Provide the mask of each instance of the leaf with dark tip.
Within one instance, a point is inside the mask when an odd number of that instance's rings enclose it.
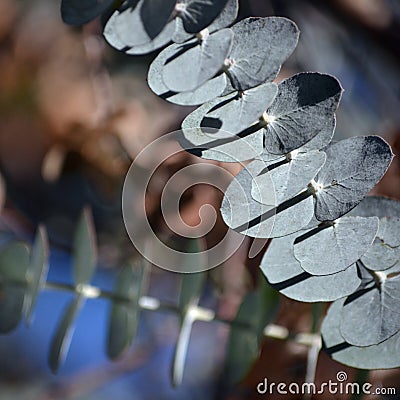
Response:
[[[214,21],[206,28],[211,32],[214,32],[230,26],[236,19],[238,15],[239,7],[239,0],[228,0],[225,6]]]
[[[208,127],[218,129],[234,134],[240,133],[258,121],[261,116],[266,109],[272,102],[277,92],[277,86],[273,83],[267,83],[240,93],[236,92],[223,97],[220,97],[214,100],[204,104],[186,117],[184,124],[188,128]]]
[[[235,20],[237,16],[238,12],[238,0],[228,0],[226,5],[216,19],[208,26],[205,28],[211,33],[227,27],[231,25]],[[186,32],[184,27],[183,20],[179,17],[175,19],[176,23],[176,27],[175,32],[172,39],[175,43],[182,43],[192,38],[194,34]]]
[[[208,27],[219,15],[227,4],[227,0],[186,0],[182,5],[183,11],[177,14],[182,20],[185,31],[193,34],[197,33]]]
[[[71,25],[76,26],[82,25],[87,23],[99,16],[109,8],[112,4],[114,0],[62,0],[61,5],[61,15],[64,23]]]
[[[339,218],[348,212],[358,204],[384,175],[392,160],[393,156],[390,146],[381,138],[377,136],[366,136],[364,137],[354,137],[340,141],[327,147],[325,151],[327,155],[327,160],[324,166],[319,173],[316,180],[320,188],[315,195],[316,201],[315,210],[315,214],[318,220],[323,221],[330,221]]]
[[[224,61],[229,53],[233,42],[233,32],[228,28],[212,34],[200,42],[196,39],[180,45],[175,43],[171,45],[176,51],[175,55],[166,60],[163,70],[163,77],[165,85],[172,91],[179,92],[183,92],[195,90],[218,73],[224,65]]]
[[[141,0],[137,3],[128,2],[119,10],[115,11],[106,24],[103,33],[107,41],[110,45],[119,49],[143,45],[150,43],[161,33],[167,24],[176,2],[175,0],[168,0],[165,7],[160,7],[159,10],[152,10],[160,0]],[[172,37],[173,32],[173,28],[170,32]]]
[[[265,137],[265,146],[267,151],[276,154],[285,154],[302,146],[321,133],[328,136],[333,135],[334,126],[332,120],[340,99],[342,91],[340,84],[333,76],[316,73],[301,73],[281,82],[278,86],[278,93],[271,107],[266,111],[267,123]]]
[[[50,347],[48,362],[53,373],[56,373],[65,359],[68,352],[73,333],[75,327],[74,324],[79,312],[85,301],[83,296],[76,296],[69,304],[66,309],[53,337]]]
[[[89,283],[95,271],[97,260],[97,251],[96,236],[91,211],[87,208],[85,208],[82,213],[78,222],[75,232],[73,246],[73,272],[74,280],[77,285]]]
[[[335,115],[331,115],[333,116],[327,121],[326,125],[315,137],[305,144],[299,148],[295,150],[300,153],[304,153],[315,150],[320,150],[328,146],[331,141],[333,137],[336,124],[336,119]],[[264,147],[264,151],[261,157],[264,161],[268,162],[276,160],[284,156],[280,154],[275,154],[268,152]]]
[[[48,240],[46,230],[44,226],[40,226],[37,232],[31,253],[29,266],[27,274],[27,280],[28,286],[26,296],[26,301],[24,305],[25,311],[25,318],[28,324],[32,320],[33,311],[38,295],[45,284],[49,264],[48,260],[49,256]]]
[[[222,93],[226,85],[227,79],[226,74],[221,74],[207,81],[198,88],[193,91],[179,93],[170,91],[164,83],[162,76],[162,70],[167,60],[177,52],[177,47],[170,46],[164,50],[155,58],[150,66],[148,73],[148,85],[153,92],[162,98],[172,103],[183,105],[199,105],[214,99]]]
[[[298,232],[282,238],[274,239],[269,246],[262,260],[260,267],[268,281],[274,288],[286,296],[292,299],[305,302],[329,302],[348,295],[356,291],[360,284],[361,280],[357,273],[357,266],[354,264],[344,271],[335,274],[324,276],[313,276],[305,272],[294,255],[294,241],[299,234]]]
[[[171,42],[171,38],[173,34],[175,27],[175,21],[170,21],[163,29],[158,36],[149,42],[140,45],[136,45],[125,50],[125,53],[131,55],[142,55],[150,53],[154,51],[163,47]],[[120,50],[125,47],[123,43],[119,48]],[[118,48],[114,44],[113,48],[114,47]]]
[[[257,202],[265,203],[265,195],[268,201],[270,186],[270,179],[273,183],[276,197],[278,204],[290,199],[301,191],[307,189],[307,185],[317,174],[325,162],[326,158],[325,153],[317,150],[313,150],[306,153],[300,153],[294,152],[288,159],[285,157],[274,161],[268,165],[267,169],[261,172],[252,182],[252,196]]]
[[[227,132],[213,128],[190,128],[198,123],[188,118],[182,123],[182,130],[178,136],[179,143],[185,150],[197,156],[208,159],[225,162],[237,162],[249,160],[254,158],[263,152],[263,134],[262,130],[254,131],[250,129],[242,135],[233,135]]]
[[[372,284],[366,289],[362,288],[357,292],[347,298],[341,312],[340,332],[346,342],[358,346],[368,346],[380,343],[397,333],[400,329],[400,276],[398,272],[393,273],[393,268],[385,271],[373,272],[373,277],[371,277]],[[398,267],[394,270],[398,271]]]
[[[0,255],[0,333],[7,333],[16,328],[20,321],[23,311],[25,295],[25,289],[26,277],[29,261],[29,251],[27,246],[23,243],[13,242],[1,250]]]
[[[144,3],[138,5],[139,10],[142,23],[148,37],[153,40],[159,35],[168,22],[171,15],[174,10],[177,0],[145,0]],[[132,28],[135,29],[134,25]]]
[[[137,333],[139,323],[140,313],[139,301],[146,286],[147,276],[146,264],[142,263],[137,268],[130,265],[122,269],[117,278],[114,290],[114,294],[116,298],[112,302],[109,319],[109,326],[107,342],[107,354],[110,359],[115,359],[122,355],[130,346]]]
[[[122,7],[114,12],[105,24],[103,31],[103,35],[109,45],[118,50],[131,47],[136,44],[130,37],[135,34],[132,28],[132,23],[136,26],[141,25],[139,7],[139,0],[128,1],[124,3]],[[140,36],[135,39],[141,42],[146,42],[146,38],[141,40]],[[140,4],[143,4],[144,0],[142,0]]]
[[[316,228],[304,233],[296,239],[294,246],[294,254],[296,258],[301,264],[303,270],[313,275],[327,275],[336,273],[344,270],[356,262],[371,246],[378,231],[379,221],[377,217],[364,218],[362,217],[344,217],[330,224],[323,224]]]
[[[311,196],[307,193],[302,193],[287,201],[277,205],[276,201],[272,179],[270,183],[270,190],[265,192],[270,194],[270,199],[264,198],[265,204],[257,202],[251,195],[252,181],[259,173],[265,169],[267,165],[262,160],[255,160],[246,166],[233,180],[228,187],[225,193],[221,208],[221,214],[224,221],[230,228],[242,234],[253,237],[266,238],[270,238],[284,236],[299,230],[309,222],[313,215],[313,201]]]
[[[394,335],[385,341],[379,344],[366,347],[358,347],[348,344],[341,335],[340,330],[340,316],[345,299],[341,299],[334,302],[330,307],[322,325],[323,350],[333,359],[341,363],[355,368],[368,369],[377,369],[396,368],[400,367],[400,354],[398,350],[400,345],[400,332]]]
[[[392,267],[400,261],[400,218],[390,217],[384,217],[379,220],[379,229],[373,244],[365,254],[361,258],[363,265],[370,270],[377,270],[381,271]]]
[[[232,28],[234,34],[234,38],[232,50],[229,55],[231,65],[228,70],[228,74],[232,82],[233,86],[236,90],[245,90],[258,85],[267,81],[272,81],[277,75],[283,62],[291,55],[297,44],[299,35],[299,31],[296,25],[288,19],[279,17],[268,17],[266,18],[247,18],[235,24]]]
[[[256,291],[248,292],[239,308],[236,316],[231,325],[227,346],[225,363],[226,367],[225,372],[228,385],[233,386],[243,379],[250,370],[260,351],[260,347],[264,329],[267,324],[273,320],[279,301],[277,294],[270,286],[261,282]]]

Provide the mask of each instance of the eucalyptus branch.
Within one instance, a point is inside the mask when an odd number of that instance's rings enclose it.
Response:
[[[117,303],[129,305],[137,301],[139,308],[145,311],[168,312],[181,315],[182,311],[177,304],[171,302],[161,301],[157,298],[150,296],[142,296],[138,299],[127,297],[118,296],[114,292],[102,289],[96,286],[90,285],[76,285],[52,281],[45,282],[44,290],[50,290],[67,292],[73,294],[78,294],[83,296],[87,299],[105,299]],[[271,323],[266,326],[263,331],[263,335],[269,338],[281,340],[290,340],[307,347],[320,346],[320,335],[316,333],[299,333],[293,334],[288,331],[286,327]],[[229,319],[219,317],[214,310],[196,305],[189,307],[188,313],[191,315],[191,320],[195,321],[210,322],[218,322],[229,326],[252,331],[255,329],[252,325]],[[27,281],[15,281],[6,283],[15,287],[27,288]]]

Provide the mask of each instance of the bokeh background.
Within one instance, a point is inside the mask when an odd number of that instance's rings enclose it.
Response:
[[[124,178],[131,162],[142,148],[161,135],[179,129],[181,121],[193,109],[169,104],[152,94],[146,83],[147,68],[156,54],[145,56],[127,56],[112,49],[101,36],[103,17],[80,28],[66,27],[61,20],[58,0],[0,0],[0,200],[4,205],[0,218],[2,236],[13,235],[29,242],[38,224],[45,223],[51,240],[50,281],[71,282],[71,236],[82,208],[88,204],[93,212],[99,243],[99,269],[93,282],[104,289],[111,289],[122,262],[135,254],[125,232],[121,212],[121,191]],[[255,386],[266,376],[277,382],[302,382],[307,371],[307,348],[294,342],[266,339],[260,357],[255,366],[241,383],[227,390],[223,380],[225,346],[228,332],[227,326],[216,323],[197,323],[193,331],[183,383],[179,388],[171,388],[170,368],[179,327],[176,314],[142,312],[138,339],[126,355],[118,362],[109,362],[104,352],[109,304],[102,300],[89,300],[78,319],[68,358],[56,377],[47,366],[47,355],[50,341],[60,315],[70,294],[47,290],[40,295],[32,325],[28,328],[22,324],[16,331],[0,337],[0,399],[116,399],[120,400],[217,399],[256,399]],[[299,46],[281,71],[277,81],[301,71],[318,71],[335,75],[345,89],[337,115],[336,139],[359,135],[380,134],[391,144],[396,155],[400,149],[400,1],[394,0],[240,0],[240,19],[249,16],[287,16],[297,23],[301,31]],[[201,302],[217,311],[222,318],[233,318],[243,296],[256,282],[257,260],[245,259],[247,241],[237,255],[210,273],[210,282]],[[197,162],[192,155],[179,155],[160,169],[148,195],[148,215],[155,229],[164,229],[159,210],[159,198],[165,182],[179,168]],[[276,323],[294,332],[308,332],[311,328],[310,306],[281,298]],[[221,193],[194,187],[183,195],[181,210],[184,220],[194,225],[198,222],[198,208],[208,202],[219,208]],[[179,277],[175,274],[152,268],[149,293],[158,298],[175,301]],[[374,192],[400,199],[400,165],[396,157],[390,169]],[[340,369],[354,378],[357,371],[338,365],[321,354],[317,367],[317,382],[334,378]],[[400,389],[400,373],[393,371],[373,371],[368,378],[370,382]],[[206,241],[209,245],[227,230],[219,219],[215,231]],[[238,167],[230,166],[232,172],[238,172]]]

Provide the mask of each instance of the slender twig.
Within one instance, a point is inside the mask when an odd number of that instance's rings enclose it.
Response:
[[[82,295],[88,299],[105,299],[110,301],[128,304],[137,303],[140,309],[146,311],[169,312],[176,314],[181,314],[181,310],[177,304],[163,301],[151,296],[142,296],[138,299],[134,297],[124,297],[107,290],[100,289],[96,286],[88,285],[77,285],[60,282],[48,282],[45,283],[44,290],[51,290],[62,291]],[[286,327],[270,323],[264,328],[263,333],[265,337],[281,340],[290,340],[302,345],[309,347],[319,347],[321,342],[319,333],[302,333],[292,334]],[[195,321],[212,322],[217,322],[247,330],[255,329],[249,324],[219,317],[214,310],[192,304],[190,312]],[[13,282],[7,281],[7,285],[26,288],[28,282],[17,281]]]

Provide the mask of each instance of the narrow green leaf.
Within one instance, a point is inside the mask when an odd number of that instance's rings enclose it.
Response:
[[[107,354],[110,359],[115,359],[122,355],[128,348],[131,344],[136,334],[139,317],[139,313],[136,307],[133,307],[132,304],[128,305],[119,303],[114,303],[112,306],[110,317],[107,347]]]
[[[4,180],[0,174],[0,210],[2,209],[4,204],[6,195],[5,184]]]
[[[206,280],[207,272],[201,271],[203,272],[189,273],[181,274],[181,280],[179,300],[179,307],[182,313],[184,314],[191,303],[197,302],[200,296]],[[198,264],[203,266],[204,260],[202,256],[202,248],[200,239],[188,239],[188,241],[185,250],[189,255],[198,254]],[[184,270],[198,270],[198,265],[193,266],[186,266],[186,261],[183,256],[182,262],[185,266]],[[193,259],[188,257],[191,261]]]
[[[28,269],[27,278],[28,287],[24,307],[24,315],[27,323],[29,324],[32,319],[34,306],[40,291],[44,286],[48,270],[48,259],[49,255],[48,240],[46,230],[44,226],[40,226],[37,232],[34,244],[32,248],[29,267]]]
[[[228,341],[226,356],[226,381],[227,385],[231,386],[238,382],[246,376],[257,357],[258,356],[265,326],[271,321],[275,314],[278,303],[278,294],[274,289],[262,281],[258,289],[247,294],[243,301],[233,322]]]
[[[199,298],[207,276],[207,272],[197,272],[199,273],[183,274],[181,278],[181,288],[179,302],[179,306],[183,313],[185,312],[190,304],[194,302]]]
[[[14,242],[1,251],[0,256],[0,333],[6,333],[16,328],[20,321],[23,310],[25,294],[26,274],[29,261],[29,252],[28,248],[24,243]]]
[[[97,261],[97,251],[96,238],[92,215],[89,209],[85,208],[82,213],[77,226],[75,233],[73,247],[73,269],[74,279],[76,284],[88,284],[94,273]]]
[[[177,340],[172,367],[172,383],[174,387],[179,386],[182,382],[186,359],[193,325],[196,320],[195,313],[192,312],[198,305],[203,288],[207,277],[207,273],[203,271],[194,273],[186,273],[181,275],[181,284],[179,298],[179,308],[181,312],[181,323],[179,335]],[[204,265],[204,259],[202,255],[202,247],[200,239],[188,239],[185,250],[189,255],[198,254],[198,265],[186,266],[184,270],[198,270],[200,265]],[[182,264],[189,262],[183,258]],[[188,257],[188,260],[193,260],[193,257]]]
[[[76,296],[69,304],[66,309],[54,335],[51,343],[48,361],[53,374],[57,372],[60,366],[65,359],[68,352],[74,329],[74,324],[79,312],[85,301],[84,296]]]
[[[259,352],[259,345],[256,333],[252,331],[236,327],[238,328],[232,328],[230,333],[228,345],[228,352],[226,360],[226,371],[225,369],[226,379],[225,381],[228,386],[232,386],[242,380],[246,376],[257,357]]]
[[[29,250],[28,246],[24,243],[20,242],[13,242],[4,248],[0,251],[0,278],[3,283],[22,285],[25,284],[26,272],[28,267],[29,259]]]
[[[174,387],[179,386],[182,382],[186,359],[193,323],[195,321],[189,313],[191,306],[197,306],[207,276],[207,272],[198,272],[196,273],[186,273],[181,275],[181,281],[179,299],[179,308],[181,312],[181,324],[180,331],[175,350],[172,368],[172,383]],[[201,252],[201,247],[199,239],[190,239],[185,250],[189,253],[193,254]],[[189,266],[184,270],[198,269],[198,265],[194,266]],[[199,263],[203,262],[201,257],[199,254]],[[182,264],[185,264],[186,260],[182,259]]]
[[[21,319],[24,302],[24,298],[25,290],[22,288],[13,287],[9,287],[1,285],[0,288],[0,334],[8,333],[15,329],[18,325]]]
[[[110,359],[114,359],[120,356],[128,349],[137,333],[140,315],[139,301],[147,282],[147,271],[146,264],[143,262],[137,267],[128,266],[122,269],[117,279],[114,291],[116,299],[112,302],[109,320],[109,327],[107,343],[107,353]]]

